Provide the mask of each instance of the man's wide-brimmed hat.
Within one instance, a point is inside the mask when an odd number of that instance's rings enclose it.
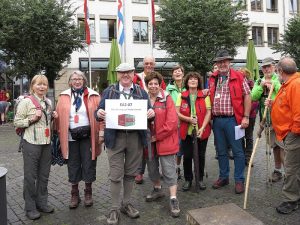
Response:
[[[224,50],[221,50],[217,53],[216,58],[212,61],[216,62],[228,59],[229,60],[233,60],[233,57],[230,56],[228,52],[229,51],[222,49]]]
[[[122,63],[116,68],[116,72],[122,72],[131,71],[135,70],[135,67],[128,63]]]
[[[268,58],[263,59],[261,65],[261,67],[273,64],[275,63],[274,59],[270,57],[266,57]]]

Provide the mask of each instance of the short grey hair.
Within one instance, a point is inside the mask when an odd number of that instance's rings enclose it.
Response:
[[[70,87],[72,86],[71,81],[71,80],[74,75],[78,75],[82,77],[84,81],[83,87],[86,87],[88,83],[87,77],[85,75],[82,71],[78,70],[75,71],[71,74],[69,78],[68,83]]]
[[[151,59],[155,65],[156,62],[154,57],[149,55],[149,56],[144,57],[143,61],[143,65],[146,59]]]
[[[277,65],[278,70],[282,70],[282,72],[289,75],[293,74],[297,72],[297,66],[293,58],[289,57],[285,57],[281,58]]]

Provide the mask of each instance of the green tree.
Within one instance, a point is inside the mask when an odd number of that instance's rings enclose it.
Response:
[[[281,35],[281,39],[279,43],[272,48],[277,51],[275,52],[280,52],[284,55],[289,55],[294,58],[299,68],[300,64],[300,16],[296,14],[296,16],[290,19],[288,23],[287,28],[284,33],[285,34]]]
[[[15,76],[22,75],[26,75],[30,78],[41,71],[44,70],[51,84],[59,72],[62,68],[62,64],[69,59],[71,53],[75,50],[83,47],[79,37],[79,33],[77,27],[72,18],[75,10],[72,6],[69,0],[0,0],[0,9],[0,60],[5,61],[9,66],[10,64],[8,73]]]
[[[164,20],[159,24],[158,31],[159,36],[162,41],[161,48],[166,50],[174,59],[182,64],[200,72],[204,73],[211,70],[212,62],[218,50],[225,48],[233,55],[237,54],[235,49],[245,43],[247,35],[247,19],[242,10],[242,0],[238,5],[232,4],[231,0],[162,0],[161,9],[158,13]]]

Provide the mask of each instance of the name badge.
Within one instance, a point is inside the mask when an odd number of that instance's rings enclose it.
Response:
[[[74,117],[74,123],[78,123],[79,121],[79,115],[76,114]]]
[[[45,128],[45,137],[49,137],[50,135],[50,129],[49,128]]]
[[[221,96],[219,93],[215,95],[215,98],[220,98]]]

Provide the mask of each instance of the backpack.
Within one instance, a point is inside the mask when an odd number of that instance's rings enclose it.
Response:
[[[35,106],[36,110],[42,110],[42,108],[38,100],[32,95],[27,95],[29,96],[26,96],[18,102],[17,103],[15,107],[15,115],[17,111],[17,108],[19,104],[23,99],[28,98],[30,99]],[[19,136],[23,136],[24,133],[26,128],[21,128],[17,127],[15,130],[17,135]]]

